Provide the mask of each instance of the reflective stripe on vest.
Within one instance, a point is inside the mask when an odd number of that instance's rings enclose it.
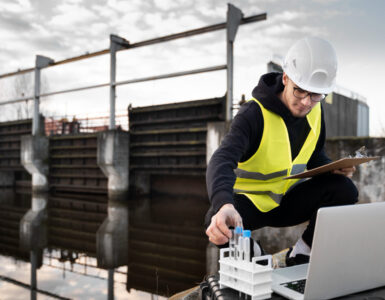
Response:
[[[238,168],[234,170],[235,175],[240,178],[252,179],[261,180],[269,180],[277,177],[286,176],[288,171],[287,169],[285,170],[280,171],[271,173],[269,174],[264,174],[257,172],[252,172],[246,171]]]
[[[268,180],[279,177],[286,176],[288,173],[288,169],[271,173],[269,174],[264,174],[257,172],[252,172],[246,171],[238,168],[234,170],[235,175],[240,178],[250,179],[263,180]],[[295,175],[305,171],[306,167],[306,164],[295,164],[297,165],[293,165],[290,175]]]
[[[249,198],[260,211],[266,212],[278,206],[282,198],[285,193],[304,180],[294,179],[289,179],[285,180],[282,178],[300,173],[306,170],[307,163],[313,153],[320,134],[321,122],[321,109],[320,104],[315,105],[312,110],[306,117],[310,127],[309,133],[297,156],[293,161],[291,155],[291,147],[288,132],[285,124],[282,118],[278,115],[264,108],[262,104],[255,99],[251,99],[260,106],[264,122],[264,127],[260,144],[258,149],[247,161],[238,163],[238,167],[234,170],[236,177],[236,181],[233,188],[235,193],[244,194]]]

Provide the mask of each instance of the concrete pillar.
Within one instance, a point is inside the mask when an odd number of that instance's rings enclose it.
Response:
[[[212,122],[207,124],[206,151],[206,163],[208,164],[213,154],[219,146],[228,130],[230,122]],[[206,269],[207,275],[212,275],[217,273],[219,267],[218,263],[219,257],[219,248],[214,245],[213,243],[209,242],[206,249]]]
[[[211,122],[207,124],[206,149],[206,163],[208,164],[211,158],[211,157],[217,148],[218,148],[222,141],[229,128],[230,124],[230,122]]]
[[[108,269],[112,269],[127,263],[128,245],[128,198],[129,176],[129,149],[128,145],[129,141],[129,133],[116,130],[111,130],[98,134],[98,151],[97,158],[99,167],[108,178],[108,216],[97,232],[97,257],[98,267]]]
[[[20,225],[20,244],[23,249],[30,251],[42,249],[47,245],[47,226],[46,222],[47,216],[47,212],[48,192],[49,190],[47,177],[49,168],[48,164],[49,150],[49,142],[48,138],[42,135],[31,136],[31,135],[21,136],[21,163],[32,176],[32,202],[31,208],[22,219]]]

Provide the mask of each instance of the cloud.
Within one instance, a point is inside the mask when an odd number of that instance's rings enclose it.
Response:
[[[268,19],[273,23],[285,21],[299,21],[299,20],[307,18],[309,15],[303,12],[297,11],[289,11],[287,10],[280,13],[275,14],[271,17]]]
[[[14,12],[3,12],[0,16],[0,25],[3,30],[8,30],[16,32],[19,32],[30,31],[32,27],[29,21],[24,19],[19,18],[20,13]]]
[[[0,12],[4,12],[17,13],[25,13],[31,10],[31,5],[30,1],[26,0],[19,0],[15,1],[11,0],[3,0],[0,7]]]
[[[98,20],[98,16],[91,10],[81,6],[77,4],[68,3],[64,3],[57,6],[56,9],[56,15],[48,22],[48,26],[52,26],[52,27],[63,31],[72,30],[78,26],[86,26],[91,23]]]

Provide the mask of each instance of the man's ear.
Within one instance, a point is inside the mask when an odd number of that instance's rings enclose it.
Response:
[[[283,73],[282,82],[285,87],[287,85],[289,80],[287,75],[284,71]]]

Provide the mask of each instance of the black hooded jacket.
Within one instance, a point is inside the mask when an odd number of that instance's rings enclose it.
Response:
[[[218,211],[224,204],[229,203],[234,204],[233,195],[233,188],[236,178],[233,170],[237,168],[238,162],[242,162],[248,160],[258,149],[261,139],[264,126],[264,122],[261,110],[258,104],[254,101],[249,101],[243,104],[232,122],[230,130],[223,140],[220,146],[215,152],[212,157],[207,168],[206,181],[209,198],[214,212]],[[269,73],[262,76],[258,84],[252,92],[252,96],[262,103],[265,108],[281,116],[285,123],[288,130],[293,160],[295,159],[303,145],[310,129],[306,117],[300,118],[294,117],[288,109],[277,96],[284,88],[281,73]],[[325,133],[325,127],[322,109],[321,133],[315,149],[307,165],[307,169],[311,169],[328,163],[331,161],[326,155],[324,151]]]

